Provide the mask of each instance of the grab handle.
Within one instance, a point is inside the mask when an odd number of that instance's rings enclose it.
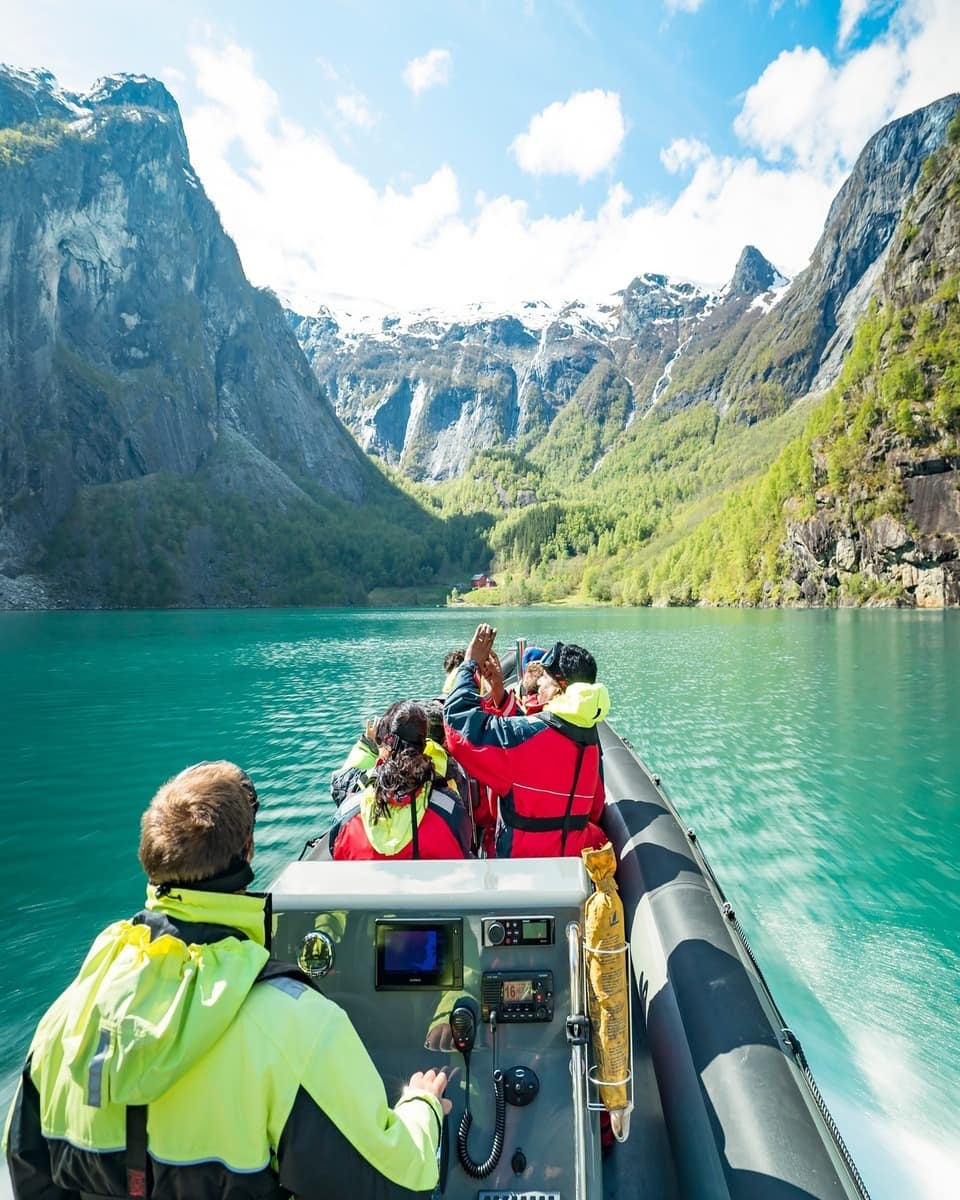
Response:
[[[587,1200],[586,1164],[586,1130],[587,1108],[586,1082],[589,1024],[585,1011],[582,968],[581,927],[575,922],[570,922],[566,928],[569,964],[571,1012],[567,1019],[567,1035],[571,1050],[571,1070],[573,1111],[575,1200]]]

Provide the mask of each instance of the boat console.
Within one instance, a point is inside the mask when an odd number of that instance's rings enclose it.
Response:
[[[591,886],[578,859],[555,859],[544,872],[542,861],[345,862],[303,861],[289,865],[272,886],[275,956],[297,963],[314,977],[321,991],[347,1011],[384,1080],[392,1101],[414,1070],[445,1067],[451,1079],[446,1092],[454,1106],[447,1123],[446,1171],[441,1163],[441,1190],[454,1200],[574,1200],[575,1195],[599,1195],[601,1175],[597,1114],[588,1109],[583,1090],[585,1043],[578,939]]]

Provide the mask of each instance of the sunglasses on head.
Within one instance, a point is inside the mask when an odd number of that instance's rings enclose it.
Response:
[[[560,661],[564,646],[563,642],[557,641],[539,661],[542,668],[551,676],[558,679],[562,678],[560,671]]]

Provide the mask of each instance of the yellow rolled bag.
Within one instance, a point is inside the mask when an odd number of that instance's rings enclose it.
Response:
[[[602,1103],[609,1113],[614,1137],[625,1142],[629,1133],[629,1119],[632,1106],[629,1088],[631,1073],[631,1038],[624,912],[615,877],[616,853],[608,841],[603,847],[582,851],[582,860],[596,891],[586,900],[584,943],[586,969],[588,1013],[592,1028],[596,1079]]]

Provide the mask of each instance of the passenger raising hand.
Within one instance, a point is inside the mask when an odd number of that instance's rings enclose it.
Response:
[[[474,660],[481,668],[484,664],[492,649],[497,630],[488,624],[482,622],[477,628],[470,642],[467,647],[466,658]]]
[[[495,651],[491,648],[487,655],[486,659],[480,666],[480,672],[489,689],[489,696],[494,706],[499,710],[503,703],[505,696],[505,689],[503,679],[502,669],[499,658]]]

